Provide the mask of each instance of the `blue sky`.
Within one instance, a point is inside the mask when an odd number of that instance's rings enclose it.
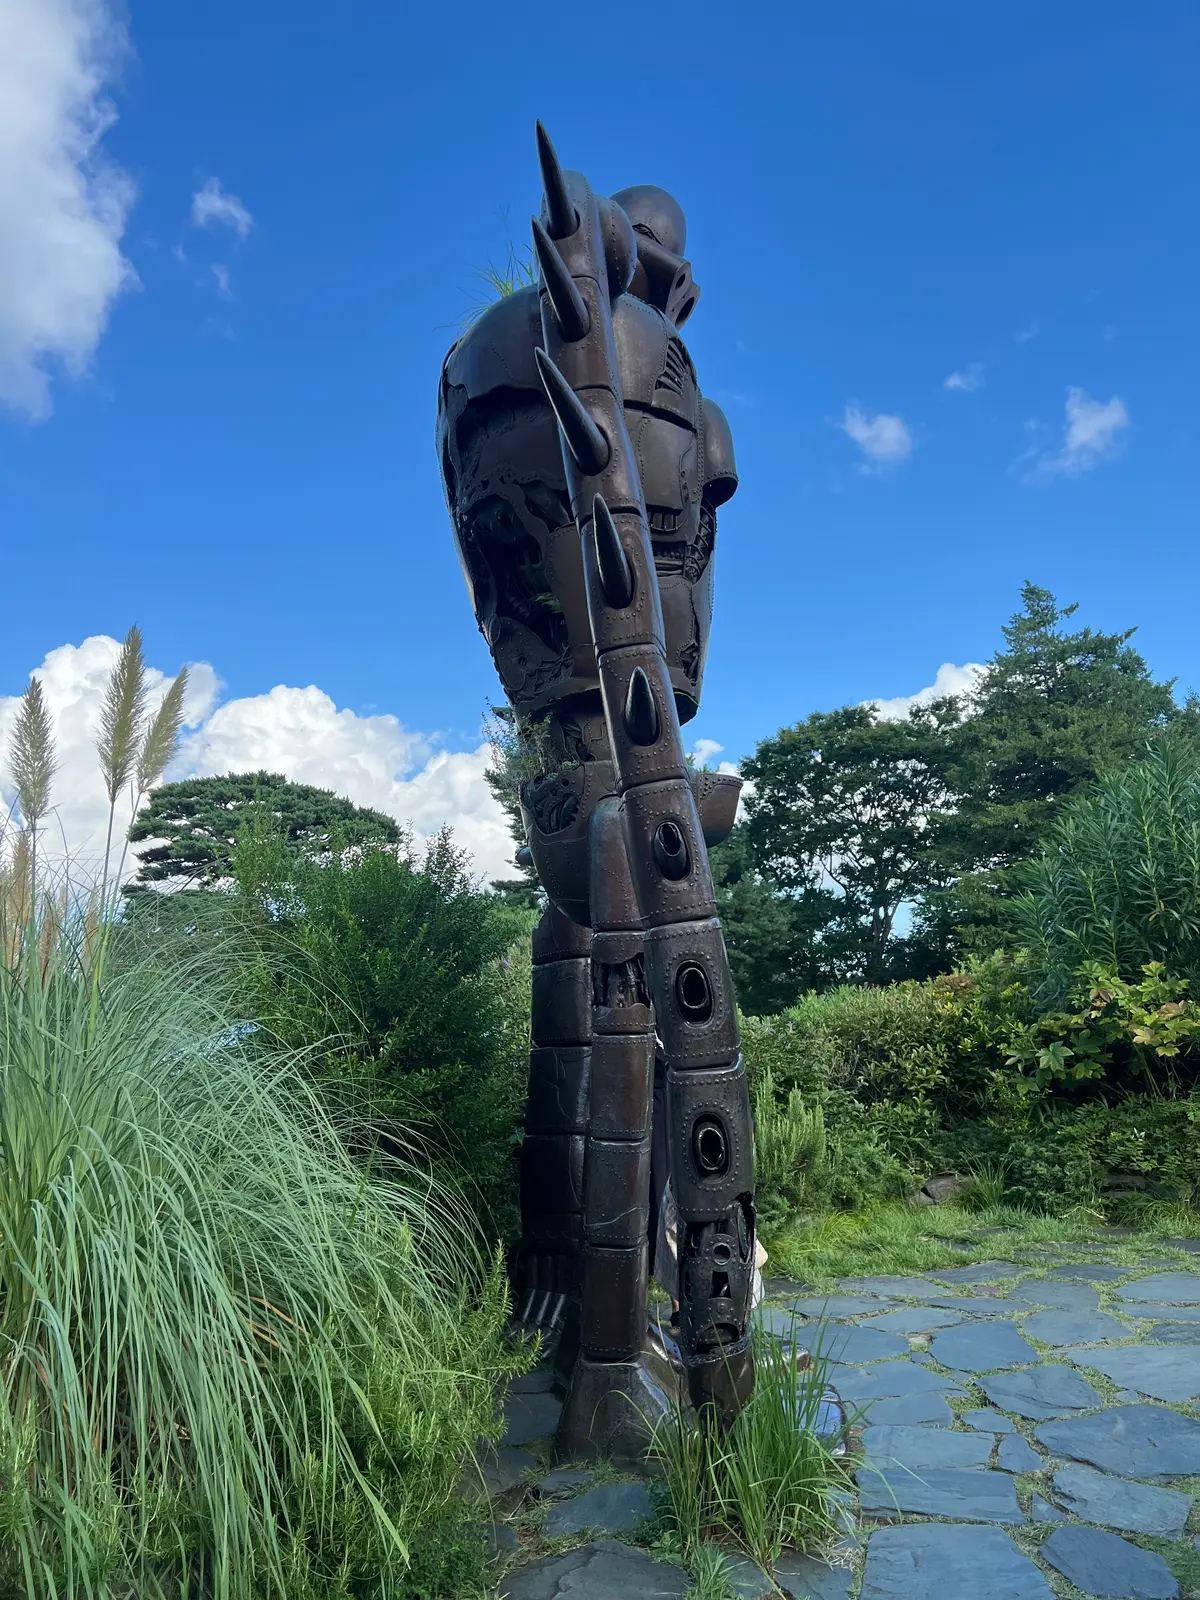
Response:
[[[314,684],[349,722],[392,716],[411,734],[405,761],[475,748],[483,704],[497,692],[451,545],[432,444],[437,371],[487,263],[524,244],[537,196],[534,117],[601,191],[656,181],[681,199],[702,303],[687,332],[704,387],[724,405],[735,430],[743,486],[719,525],[716,626],[697,734],[736,759],[783,723],[848,701],[908,695],[931,683],[940,664],[985,661],[1026,577],[1052,588],[1098,627],[1132,626],[1155,671],[1200,688],[1194,576],[1198,493],[1200,13],[1192,3],[895,4],[644,7],[636,39],[611,34],[582,7],[411,7],[357,0],[334,9],[299,0],[132,6],[124,19],[94,0],[2,0],[30,57],[7,68],[44,159],[0,143],[0,224],[33,241],[0,278],[0,518],[8,600],[0,643],[0,696],[14,696],[51,651],[140,623],[154,663],[211,662],[227,704]],[[78,122],[100,77],[116,118],[80,172]],[[55,193],[73,170],[95,225],[54,226]]]

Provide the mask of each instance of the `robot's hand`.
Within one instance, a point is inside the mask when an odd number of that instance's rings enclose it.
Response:
[[[513,1326],[525,1331],[552,1335],[561,1324],[577,1270],[576,1257],[567,1255],[541,1253],[522,1247],[517,1274],[517,1288],[511,1320]]]

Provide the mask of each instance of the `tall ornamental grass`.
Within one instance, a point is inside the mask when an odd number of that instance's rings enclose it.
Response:
[[[1072,976],[1086,963],[1101,963],[1134,982],[1148,963],[1161,962],[1169,974],[1200,986],[1200,752],[1190,740],[1154,744],[1143,757],[1099,781],[1092,791],[1067,802],[1041,857],[1025,869],[1025,889],[1014,904],[1018,934],[1044,978],[1043,998],[1060,1002],[1070,987]]]
[[[821,1547],[835,1535],[850,1479],[841,1451],[841,1418],[826,1400],[829,1362],[819,1349],[811,1352],[811,1366],[798,1368],[794,1349],[758,1332],[755,1338],[756,1384],[750,1400],[727,1430],[699,1424],[679,1405],[657,1426],[653,1453],[661,1466],[672,1528],[687,1563],[702,1566],[705,1541],[734,1541],[765,1568],[772,1568],[785,1544],[803,1551]]]
[[[492,1429],[494,1381],[503,1372],[501,1283],[477,1253],[469,1221],[416,1173],[363,1171],[298,1070],[298,1062],[230,1010],[219,942],[131,927],[70,896],[49,895],[36,875],[38,790],[30,792],[28,750],[11,761],[24,819],[0,887],[0,1451],[0,1595],[42,1600],[374,1596],[403,1594],[411,1554],[448,1509],[475,1437]],[[47,729],[26,717],[35,748],[34,777],[54,771]]]

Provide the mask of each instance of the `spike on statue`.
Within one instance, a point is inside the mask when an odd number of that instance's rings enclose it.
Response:
[[[578,226],[579,217],[568,193],[565,178],[553,145],[542,123],[536,123],[536,139],[548,220],[548,234],[553,241],[573,236]]]
[[[590,329],[590,315],[576,285],[553,242],[537,218],[531,220],[534,245],[540,268],[542,285],[550,301],[555,317],[564,339],[570,342],[576,342],[586,337]]]
[[[634,590],[633,576],[629,561],[621,542],[620,535],[607,504],[598,494],[593,500],[593,536],[598,573],[604,598],[613,609],[625,609],[632,603]]]
[[[607,466],[611,457],[611,448],[607,439],[556,365],[542,348],[536,348],[534,354],[546,394],[557,420],[565,443],[579,471],[588,476],[597,477]]]

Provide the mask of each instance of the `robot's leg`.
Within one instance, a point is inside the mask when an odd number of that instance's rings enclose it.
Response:
[[[677,1213],[681,1345],[693,1404],[727,1422],[737,1414],[754,1384],[748,1322],[754,1260],[753,1152],[746,1075],[737,1046],[736,1018],[720,928],[714,918],[651,929],[645,953],[658,1026],[667,1060],[667,1115],[670,1180]]]
[[[558,421],[564,468],[582,541],[589,613],[631,877],[646,936],[645,967],[658,1030],[667,1060],[671,1180],[678,1213],[682,1352],[694,1404],[726,1420],[735,1415],[754,1385],[748,1319],[754,1256],[753,1162],[749,1108],[731,984],[696,800],[689,778],[670,673],[649,522],[634,450],[627,431],[612,323],[612,298],[628,283],[629,241],[579,173],[565,173],[543,131],[538,146],[545,192],[544,223],[536,230],[544,348],[535,352],[546,393]]]
[[[562,1317],[570,1299],[578,1295],[580,1253],[583,1239],[583,1172],[588,1100],[592,1006],[590,966],[591,933],[552,907],[545,912],[533,935],[530,1074],[524,1138],[520,1158],[522,1233],[515,1321],[552,1331]]]
[[[597,806],[590,827],[593,1010],[591,1079],[584,1184],[584,1234],[580,1352],[560,1427],[558,1444],[560,1455],[643,1460],[653,1428],[666,1411],[667,1397],[649,1369],[644,1352],[646,1325],[651,1100],[654,1057],[654,1034],[640,922],[627,861],[618,800],[612,796]]]

